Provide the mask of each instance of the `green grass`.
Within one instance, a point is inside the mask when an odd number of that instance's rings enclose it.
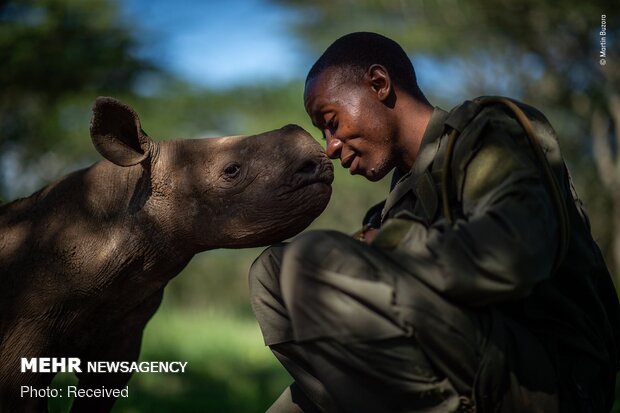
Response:
[[[145,332],[140,360],[148,361],[188,361],[185,374],[135,373],[129,383],[129,397],[117,401],[113,413],[124,413],[215,412],[219,413],[234,412],[263,412],[292,380],[264,345],[256,321],[249,319],[241,319],[202,311],[195,313],[186,312],[160,311],[149,323]],[[71,399],[50,399],[50,413],[68,412]],[[73,375],[57,375],[52,387],[64,387],[77,381]]]

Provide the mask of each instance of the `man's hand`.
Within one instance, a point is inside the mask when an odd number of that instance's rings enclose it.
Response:
[[[363,227],[352,235],[353,238],[366,243],[370,244],[377,234],[378,234],[379,230],[368,225],[364,225]]]
[[[363,232],[361,240],[366,243],[370,244],[373,240],[380,230],[375,228],[368,228],[367,230]]]

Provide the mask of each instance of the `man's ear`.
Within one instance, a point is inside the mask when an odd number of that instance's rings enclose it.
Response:
[[[108,97],[98,97],[93,108],[90,129],[91,138],[95,147],[100,154],[112,162],[120,166],[129,166],[138,164],[148,158],[150,154],[150,144],[151,140],[142,130],[138,116],[130,107],[115,99]]]
[[[387,70],[385,67],[379,64],[372,64],[368,69],[366,73],[366,77],[371,86],[377,95],[380,101],[385,101],[390,95],[392,86],[391,85],[391,79]]]

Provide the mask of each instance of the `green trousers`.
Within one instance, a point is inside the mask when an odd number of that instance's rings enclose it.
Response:
[[[269,247],[257,258],[250,270],[250,291],[252,307],[266,343],[295,381],[270,408],[268,412],[429,412],[553,412],[583,411],[574,406],[559,406],[557,373],[546,350],[527,329],[492,308],[471,309],[449,302],[417,279],[395,255],[333,231],[316,231],[303,234],[291,243]]]

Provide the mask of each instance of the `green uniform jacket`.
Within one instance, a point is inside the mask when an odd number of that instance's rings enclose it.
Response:
[[[620,311],[617,294],[599,249],[591,237],[589,223],[575,192],[561,157],[555,133],[543,115],[535,109],[519,103],[528,116],[559,183],[563,198],[567,206],[570,229],[567,254],[558,263],[559,243],[558,218],[539,165],[520,125],[502,105],[480,108],[475,101],[468,101],[449,112],[436,108],[424,135],[421,148],[412,170],[400,178],[386,200],[380,215],[381,231],[373,243],[400,253],[408,270],[447,299],[464,306],[479,307],[490,306],[524,326],[539,338],[553,359],[560,375],[583,377],[578,360],[594,361],[602,368],[597,372],[591,372],[605,388],[607,403],[612,406],[614,393],[614,378],[619,365],[618,350],[620,343]],[[448,133],[453,127],[461,131],[452,157],[450,198],[455,222],[450,222],[442,215],[440,179]],[[379,221],[379,215],[370,213],[367,219]]]

